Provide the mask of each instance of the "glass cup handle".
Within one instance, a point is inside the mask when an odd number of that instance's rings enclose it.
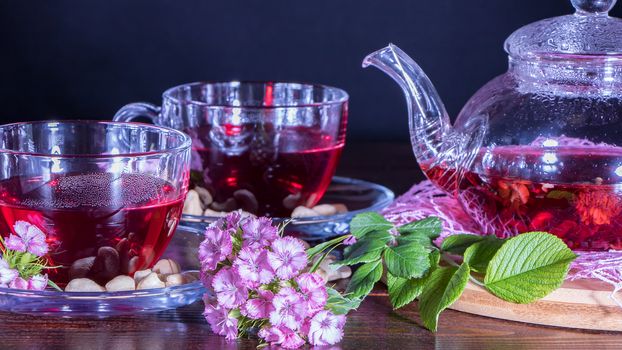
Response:
[[[155,105],[149,103],[143,102],[139,102],[135,103],[131,103],[124,106],[114,115],[113,120],[123,122],[129,122],[136,118],[143,117],[148,118],[153,124],[157,124],[157,120],[160,113],[161,108]]]

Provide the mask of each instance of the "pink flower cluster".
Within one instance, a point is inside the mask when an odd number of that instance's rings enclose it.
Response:
[[[39,258],[47,254],[49,248],[47,243],[45,234],[36,226],[24,221],[16,221],[13,227],[15,234],[10,234],[4,243],[3,255],[0,259],[0,287],[8,288],[32,290],[44,290],[48,284],[48,278],[47,274],[36,274],[28,276],[21,276],[16,264],[29,264],[36,263],[36,259],[30,258],[22,259],[23,253],[29,253]]]
[[[286,348],[297,348],[308,342],[313,345],[331,345],[341,341],[346,316],[333,314],[326,306],[328,296],[324,280],[319,274],[304,272],[308,262],[304,244],[301,240],[291,237],[281,237],[277,228],[273,226],[270,219],[252,217],[242,218],[239,212],[235,212],[207,227],[204,239],[200,246],[198,255],[201,262],[201,279],[206,286],[215,293],[204,296],[205,308],[204,315],[214,332],[225,336],[229,340],[237,338],[241,333],[255,329],[259,338],[268,343]]]
[[[14,227],[15,235],[11,233],[5,243],[6,248],[9,249],[20,252],[28,252],[39,257],[43,256],[48,253],[49,248],[47,243],[45,234],[36,226],[24,221],[15,221]]]

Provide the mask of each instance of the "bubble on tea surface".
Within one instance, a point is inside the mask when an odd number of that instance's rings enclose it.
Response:
[[[60,209],[67,209],[81,207],[133,207],[153,203],[157,203],[167,199],[167,196],[171,194],[173,187],[164,180],[147,175],[135,174],[87,173],[89,174],[69,175],[59,177],[40,186],[35,189],[24,194],[21,204],[26,206],[39,207],[52,207]]]

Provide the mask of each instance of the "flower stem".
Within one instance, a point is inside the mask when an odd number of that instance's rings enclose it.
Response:
[[[450,265],[452,266],[459,267],[460,265],[455,262],[455,261],[445,254],[443,253],[441,253],[441,258]]]
[[[475,284],[481,287],[485,288],[485,287],[484,283],[483,283],[473,276],[471,275],[469,275],[469,279]]]
[[[459,267],[460,265],[455,262],[455,261],[445,254],[442,254],[441,256],[443,260],[444,261],[448,263],[448,264],[452,266]],[[470,275],[469,274],[469,279],[475,284],[481,287],[485,287],[484,283],[483,283],[475,278],[474,276]]]

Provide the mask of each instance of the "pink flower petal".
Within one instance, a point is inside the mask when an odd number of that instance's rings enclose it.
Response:
[[[284,335],[282,331],[277,327],[273,327],[265,326],[258,332],[258,336],[264,340],[265,341],[272,344],[273,345],[277,345],[283,342],[284,338]]]
[[[284,348],[287,349],[296,349],[304,345],[306,343],[298,333],[288,329],[283,329],[284,335],[284,339],[280,345]]]
[[[300,347],[304,345],[305,343],[304,339],[296,332],[290,329],[283,327],[271,326],[273,327],[264,327],[259,331],[258,336],[264,340],[272,345],[279,345],[283,348],[290,349],[295,349]]]
[[[274,309],[272,302],[274,295],[271,291],[263,290],[258,290],[258,296],[250,299],[246,301],[246,303],[241,306],[240,310],[243,315],[253,319],[257,319],[268,318],[270,314]]]
[[[213,305],[207,302],[205,306],[204,316],[210,325],[211,328],[214,333],[225,336],[227,340],[233,340],[237,338],[238,334],[238,322],[237,318],[230,316],[230,310],[224,308],[220,305]]]
[[[45,241],[33,240],[29,242],[27,250],[32,254],[41,257],[48,253],[49,248],[47,243]]]
[[[20,220],[19,220],[14,223],[13,228],[16,234],[20,236],[21,237],[25,237],[27,234],[28,228],[32,225],[28,222]]]
[[[304,273],[297,278],[296,281],[301,291],[302,297],[306,301],[311,313],[324,309],[328,296],[323,278],[318,273]]]
[[[232,229],[237,230],[239,225],[242,218],[241,212],[239,211],[235,211],[230,213],[226,216],[223,219],[225,225],[225,229],[230,230]]]
[[[5,241],[5,247],[8,249],[21,252],[25,252],[26,250],[26,245],[22,239],[18,236],[11,234]]]
[[[49,248],[47,243],[45,234],[36,226],[24,221],[17,221],[13,227],[14,230],[19,237],[19,239],[13,235],[10,235],[6,243],[6,247],[10,249],[22,252],[27,251],[37,256],[42,256],[48,253]],[[17,241],[21,239],[21,243]]]
[[[273,301],[274,311],[271,312],[269,319],[271,324],[277,326],[282,326],[294,330],[298,329],[301,325],[308,312],[306,303],[301,295],[292,288],[290,287],[284,287],[274,296]]]
[[[271,245],[272,251],[268,253],[268,262],[279,278],[284,279],[289,279],[297,275],[300,271],[306,267],[307,263],[307,255],[303,244],[301,240],[291,237],[285,237],[274,240]]]
[[[231,231],[222,230],[214,224],[205,229],[205,239],[201,243],[199,247],[199,259],[203,270],[212,271],[216,269],[218,263],[226,259],[232,250]]]
[[[246,301],[248,294],[248,290],[239,276],[235,268],[222,268],[214,277],[212,281],[212,286],[217,298],[219,304],[227,308],[236,308]]]
[[[272,225],[272,220],[266,217],[259,218],[248,218],[242,225],[242,236],[244,240],[243,245],[245,247],[254,247],[257,249],[269,246],[272,241],[278,238],[278,229]]]
[[[14,280],[9,283],[9,288],[18,289],[22,289],[27,290],[28,288],[28,282],[22,278],[20,277],[16,277]]]
[[[332,345],[338,343],[343,338],[343,327],[345,323],[345,316],[341,315],[333,315],[330,311],[324,310],[319,312],[311,319],[308,334],[308,338],[310,343],[315,346],[319,346]]]
[[[349,246],[355,244],[357,241],[356,237],[352,235],[351,235],[343,241],[343,244],[347,246]]]
[[[233,264],[237,269],[240,276],[246,285],[250,288],[256,288],[260,284],[266,284],[272,281],[274,277],[274,273],[267,260],[267,251],[263,249],[258,249],[251,247],[246,247],[241,249]]]
[[[323,278],[317,273],[304,273],[299,276],[295,279],[301,291],[306,292],[312,291],[318,289],[325,287],[325,282]]]
[[[31,277],[28,281],[28,289],[31,290],[35,290],[39,291],[44,290],[47,286],[48,282],[48,278],[47,274],[43,275],[36,275]]]
[[[4,258],[0,258],[0,285],[6,286],[14,280],[19,274],[17,270],[16,269],[12,269],[10,268],[8,263]]]

